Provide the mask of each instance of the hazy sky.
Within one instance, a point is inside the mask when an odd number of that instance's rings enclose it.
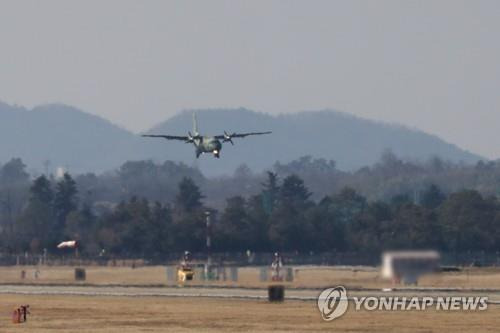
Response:
[[[30,107],[44,103],[63,102],[104,117],[132,131],[141,131],[185,108],[226,107],[245,107],[264,112],[275,113],[331,108],[374,119],[400,123],[436,134],[462,147],[491,158],[500,158],[500,1],[185,1],[66,1],[0,1],[0,100]]]

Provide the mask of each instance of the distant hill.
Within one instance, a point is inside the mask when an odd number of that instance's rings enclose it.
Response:
[[[426,160],[434,155],[455,162],[474,163],[483,158],[444,141],[436,136],[402,126],[389,124],[363,119],[344,113],[333,111],[311,111],[275,116],[242,109],[210,109],[197,111],[200,132],[204,134],[220,134],[224,131],[273,131],[271,135],[238,139],[234,139],[235,145],[225,144],[222,149],[220,161],[207,155],[199,159],[199,165],[204,173],[217,174],[233,171],[239,164],[246,163],[251,169],[260,170],[269,167],[277,160],[285,163],[304,155],[335,160],[339,169],[350,170],[372,164],[378,160],[383,152],[388,149],[400,157],[413,160]],[[165,133],[183,135],[192,128],[191,111],[185,111],[150,129],[147,133]],[[181,143],[161,141],[157,143],[159,149],[164,149],[164,159],[179,159],[187,163],[193,163],[194,150]]]
[[[3,163],[12,157],[20,157],[28,165],[29,169],[44,170],[44,161],[50,161],[51,169],[61,166],[67,168],[70,172],[79,173],[90,171],[100,172],[115,168],[128,159],[146,158],[146,154],[140,154],[140,138],[128,131],[120,128],[102,118],[88,114],[72,107],[57,104],[40,106],[31,110],[0,103],[0,162]]]
[[[391,125],[363,119],[333,111],[320,111],[274,116],[242,109],[222,110],[197,110],[200,130],[204,134],[219,134],[225,131],[274,131],[271,135],[234,140],[236,145],[224,144],[219,161],[210,156],[202,156],[199,160],[195,159],[193,146],[180,142],[143,138],[117,126],[102,118],[88,114],[70,106],[55,104],[36,107],[32,110],[0,103],[0,163],[4,162],[13,157],[20,157],[32,169],[43,171],[45,161],[49,161],[52,169],[58,166],[67,167],[72,173],[80,173],[89,171],[100,172],[117,168],[126,161],[148,159],[160,162],[167,160],[182,161],[189,165],[197,164],[206,175],[218,175],[234,172],[235,168],[244,163],[256,171],[271,167],[277,160],[285,163],[304,155],[336,160],[340,169],[348,170],[375,163],[385,149],[390,149],[398,156],[414,160],[426,159],[434,155],[456,162],[474,163],[482,157],[461,149],[434,136],[401,126]],[[192,128],[190,111],[184,111],[151,129],[147,133],[166,133],[183,136]]]

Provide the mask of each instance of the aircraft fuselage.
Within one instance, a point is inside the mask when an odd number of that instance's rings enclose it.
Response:
[[[222,143],[217,139],[213,137],[208,136],[204,136],[196,140],[194,138],[193,143],[196,148],[196,156],[198,157],[203,153],[211,153],[215,156],[213,157],[219,158],[221,149],[222,149]]]

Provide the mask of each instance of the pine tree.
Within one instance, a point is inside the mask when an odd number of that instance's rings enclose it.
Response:
[[[71,212],[77,210],[77,190],[76,183],[71,176],[67,173],[65,173],[62,179],[57,183],[56,188],[56,192],[54,198],[54,211],[56,219],[56,224],[52,231],[56,237],[60,239],[62,238],[64,231],[67,216]]]
[[[203,197],[198,186],[194,182],[191,178],[184,177],[179,184],[179,191],[175,201],[178,208],[185,212],[192,212],[197,209],[202,207],[201,201]]]

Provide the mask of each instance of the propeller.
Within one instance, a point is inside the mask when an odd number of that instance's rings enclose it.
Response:
[[[224,138],[223,142],[230,142],[233,146],[234,144],[232,140],[232,135],[228,134],[225,130],[224,133]]]
[[[186,142],[193,142],[194,141],[194,137],[192,136],[191,132],[188,132],[188,141]]]

